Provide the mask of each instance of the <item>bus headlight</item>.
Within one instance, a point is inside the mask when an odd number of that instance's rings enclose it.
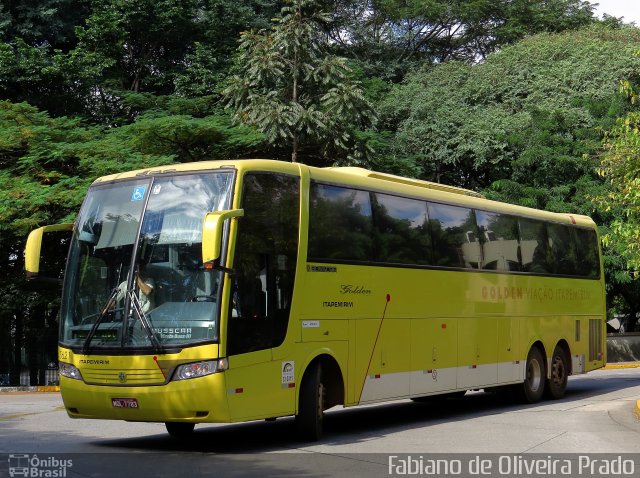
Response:
[[[177,367],[173,376],[173,380],[183,380],[200,377],[223,371],[228,369],[228,361],[225,357],[221,359],[197,362],[194,363],[184,364]]]
[[[69,378],[73,379],[82,380],[82,376],[78,368],[71,364],[65,363],[63,362],[59,362],[59,375]]]

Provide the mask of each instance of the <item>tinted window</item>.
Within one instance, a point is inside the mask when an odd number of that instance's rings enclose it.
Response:
[[[294,283],[298,242],[299,204],[299,178],[276,174],[256,173],[246,175],[243,181],[242,204],[244,215],[239,221],[234,265],[232,305],[229,319],[228,342],[228,353],[231,355],[278,346],[284,339],[287,327]]]
[[[428,214],[433,244],[433,264],[437,266],[450,267],[457,267],[478,268],[480,264],[480,245],[473,210],[461,207],[428,203]]]
[[[521,258],[522,264],[522,270],[526,272],[543,273],[550,273],[552,270],[550,264],[552,264],[549,253],[547,231],[545,223],[537,220],[520,218],[518,221],[519,225]]]
[[[520,270],[520,262],[518,256],[518,242],[517,221],[515,217],[501,214],[477,211],[476,216],[482,247],[483,255],[482,268],[488,270],[511,271],[516,271]]]
[[[310,259],[327,260],[349,260],[370,262],[374,260],[374,246],[372,212],[369,192],[320,184],[312,183],[311,188],[309,223],[309,244],[308,255]]]
[[[426,202],[382,194],[373,194],[374,218],[377,242],[377,261],[387,263],[426,265],[430,263],[431,253],[430,235],[428,227]]]
[[[599,251],[597,235],[594,230],[580,229],[575,229],[575,234],[577,246],[578,260],[578,274],[582,276],[593,278],[599,277],[600,272],[599,255]]]
[[[560,275],[576,275],[578,268],[577,253],[573,233],[575,228],[559,224],[555,224],[549,223],[547,227],[549,242],[554,273]]]

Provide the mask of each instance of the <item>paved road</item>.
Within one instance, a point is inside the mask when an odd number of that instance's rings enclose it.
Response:
[[[163,425],[90,420],[72,420],[67,417],[59,395],[54,393],[0,394],[0,475],[6,474],[1,454],[61,454],[75,457],[77,470],[89,463],[93,466],[91,476],[111,476],[109,471],[125,476],[144,476],[147,472],[159,476],[203,476],[217,469],[217,475],[280,476],[284,474],[316,476],[386,476],[388,472],[388,455],[358,455],[361,454],[408,454],[460,453],[537,454],[604,453],[613,457],[623,453],[640,453],[640,422],[636,415],[636,400],[640,398],[640,368],[598,371],[571,378],[565,399],[532,405],[505,403],[493,394],[477,392],[441,403],[420,404],[407,401],[332,411],[327,414],[324,439],[314,444],[301,444],[294,439],[292,419],[229,425],[198,425],[191,440],[178,441],[167,436]]]

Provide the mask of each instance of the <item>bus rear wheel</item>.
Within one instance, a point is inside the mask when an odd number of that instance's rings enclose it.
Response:
[[[567,385],[569,370],[567,355],[562,347],[556,346],[553,353],[550,366],[550,377],[547,381],[546,392],[549,398],[556,399],[560,399],[564,397]]]
[[[191,435],[194,429],[195,424],[191,423],[179,422],[166,422],[165,425],[168,432],[172,437],[177,438],[185,438]]]
[[[529,403],[538,403],[541,399],[543,395],[545,386],[545,377],[546,375],[543,355],[537,347],[533,347],[529,352],[526,363],[525,378],[522,387],[522,395],[525,401]]]
[[[318,441],[322,434],[324,411],[324,402],[325,388],[322,379],[322,368],[320,363],[316,362],[308,370],[303,379],[300,390],[299,404],[298,413],[295,418],[298,435],[303,441]]]

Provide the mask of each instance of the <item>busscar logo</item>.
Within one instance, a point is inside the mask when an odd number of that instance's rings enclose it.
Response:
[[[69,459],[65,459],[49,456],[45,458],[38,457],[38,455],[18,454],[10,454],[8,458],[9,466],[9,473],[10,477],[25,476],[23,477],[54,478],[63,478],[67,477],[67,469],[73,467],[73,460]]]

